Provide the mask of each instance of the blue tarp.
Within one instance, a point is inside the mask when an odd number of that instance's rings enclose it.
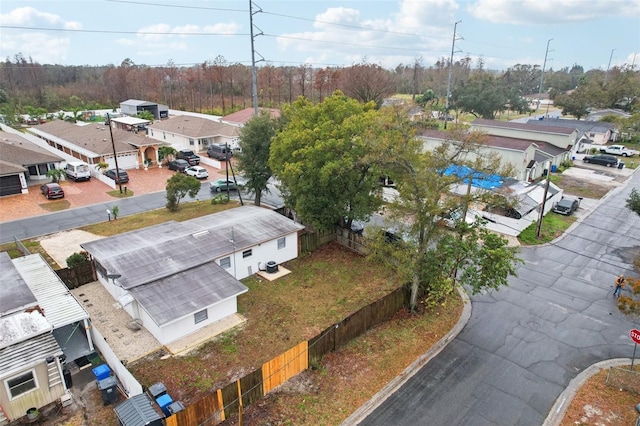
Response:
[[[501,176],[494,174],[490,175],[476,171],[466,166],[452,165],[445,170],[444,175],[448,176],[450,175],[454,175],[462,179],[465,184],[469,184],[469,177],[471,177],[471,186],[487,190],[496,188],[502,185],[503,181]]]

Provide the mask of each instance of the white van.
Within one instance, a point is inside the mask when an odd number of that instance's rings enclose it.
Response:
[[[76,181],[83,180],[87,180],[87,181],[91,179],[91,175],[89,165],[83,162],[68,162],[66,166],[65,171],[67,177]]]

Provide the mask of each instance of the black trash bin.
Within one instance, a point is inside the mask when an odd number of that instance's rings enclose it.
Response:
[[[118,401],[117,386],[117,382],[115,376],[111,376],[102,380],[98,381],[98,387],[102,394],[103,402],[105,406]]]
[[[625,162],[619,161],[618,164],[618,169],[623,169],[625,164],[623,163]]]

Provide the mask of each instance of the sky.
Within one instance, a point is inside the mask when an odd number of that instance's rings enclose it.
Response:
[[[454,61],[470,56],[475,67],[481,58],[486,69],[504,70],[517,64],[544,65],[546,70],[582,65],[585,70],[627,65],[640,68],[640,0],[351,0],[343,1],[285,0],[88,0],[3,0],[0,4],[0,60],[14,60],[17,54],[41,64],[77,65],[118,65],[128,58],[136,65],[163,66],[172,63],[178,66],[192,66],[216,60],[250,65],[252,60],[251,17],[253,21],[254,56],[257,65],[290,66],[308,64],[314,67],[341,67],[366,62],[392,69],[401,64],[412,65],[417,59],[425,67],[433,66],[439,59],[453,57]]]

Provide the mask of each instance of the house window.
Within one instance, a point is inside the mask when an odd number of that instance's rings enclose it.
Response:
[[[222,259],[221,258],[219,263],[221,267],[225,269],[229,269],[231,266],[231,262],[230,257],[226,257]]]
[[[591,138],[594,138],[595,137],[595,133],[593,132],[591,132],[590,135]]]
[[[194,139],[190,138],[189,140],[189,144],[190,146],[194,146],[195,144],[195,143]]]
[[[208,319],[208,314],[207,309],[204,309],[204,310],[197,312],[194,315],[195,324],[197,324],[204,321]]]
[[[38,387],[38,385],[35,377],[34,370],[32,370],[17,376],[9,379],[5,382],[12,400],[13,399]]]
[[[283,238],[279,238],[277,241],[277,246],[278,250],[283,249],[286,247],[286,239],[284,236]]]
[[[252,256],[252,249],[248,249],[250,250],[246,250],[242,252],[242,257],[245,258]]]
[[[163,132],[163,139],[167,140],[166,139],[166,134],[167,133]]]

